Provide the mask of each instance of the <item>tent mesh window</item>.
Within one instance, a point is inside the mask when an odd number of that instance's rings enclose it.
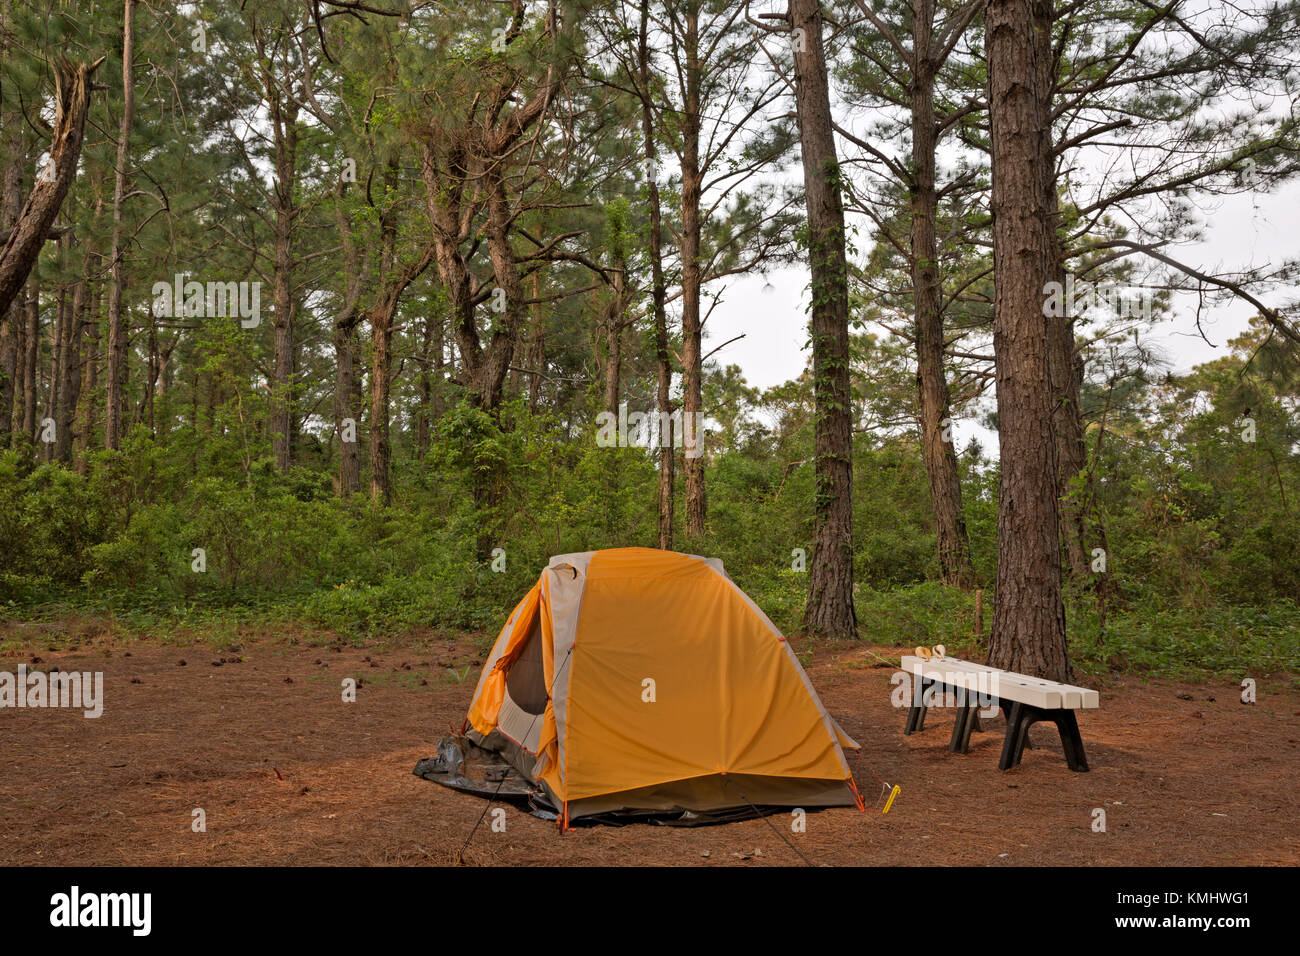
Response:
[[[537,615],[519,656],[510,668],[506,676],[506,685],[509,696],[516,706],[530,715],[538,716],[543,714],[548,697],[543,660],[543,643],[541,635],[541,616]]]

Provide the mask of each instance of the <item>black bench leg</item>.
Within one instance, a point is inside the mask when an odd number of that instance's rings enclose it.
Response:
[[[999,766],[1000,771],[1020,764],[1024,749],[1028,746],[1028,729],[1033,723],[1049,719],[1055,723],[1059,731],[1067,764],[1072,771],[1085,773],[1089,770],[1075,713],[1070,709],[1046,710],[1013,702],[1008,712],[1006,734]]]
[[[1074,710],[1063,710],[1055,719],[1060,735],[1066,760],[1070,769],[1075,772],[1088,772],[1089,769]]]
[[[919,706],[911,705],[908,710],[904,731],[904,735],[911,735],[917,728],[920,719],[921,709]]]
[[[964,752],[961,748],[961,742],[963,730],[966,720],[966,708],[958,708],[955,712],[954,721],[948,749],[954,753],[960,753]]]
[[[924,694],[932,682],[922,680],[920,687],[921,694],[913,699],[913,703],[909,708],[904,734],[908,735],[923,730],[927,707],[923,703],[919,704],[915,701],[924,699]]]
[[[999,701],[999,705],[1003,712],[1004,718],[1009,729],[1011,722],[1011,709],[1014,705],[1010,702],[1006,701]],[[1023,749],[1033,749],[1031,740],[1026,733],[1023,744]]]
[[[1013,702],[1008,713],[1006,733],[998,769],[1005,771],[1021,762],[1027,738],[1029,726],[1035,719],[1030,709],[1018,702]]]
[[[971,733],[978,721],[978,715],[976,706],[966,706],[957,709],[949,749],[953,753],[963,754],[968,752]]]

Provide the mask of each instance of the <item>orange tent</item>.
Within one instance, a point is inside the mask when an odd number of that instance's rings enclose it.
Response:
[[[477,747],[496,752],[547,798],[563,825],[581,817],[625,811],[689,811],[700,815],[747,808],[862,805],[842,748],[858,748],[829,715],[784,637],[755,603],[732,582],[718,560],[652,549],[626,548],[555,556],[502,628],[478,681],[464,730]]]

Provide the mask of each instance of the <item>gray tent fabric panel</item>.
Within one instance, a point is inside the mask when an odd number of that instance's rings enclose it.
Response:
[[[572,660],[582,597],[586,581],[586,574],[593,552],[585,552],[554,557],[546,570],[549,604],[553,628],[553,685],[551,689],[552,705],[556,722],[559,767],[565,766],[569,688]]]
[[[541,715],[531,713],[519,706],[513,698],[511,692],[507,688],[498,716],[497,728],[493,733],[500,733],[524,749],[530,754],[535,756],[538,748],[542,726]]]
[[[523,749],[514,741],[495,729],[486,737],[471,729],[463,737],[475,748],[500,755],[530,783],[535,783],[534,774],[536,759],[535,755]]]

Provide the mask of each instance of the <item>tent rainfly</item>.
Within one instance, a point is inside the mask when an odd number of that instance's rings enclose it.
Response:
[[[557,820],[562,828],[577,820],[618,823],[641,819],[690,824],[740,818],[780,807],[863,806],[842,748],[858,748],[827,712],[786,639],[754,602],[731,581],[719,560],[653,549],[627,548],[557,555],[510,615],[484,664],[461,735],[442,740],[438,757],[417,764],[415,774],[465,791],[526,800],[538,815]]]

